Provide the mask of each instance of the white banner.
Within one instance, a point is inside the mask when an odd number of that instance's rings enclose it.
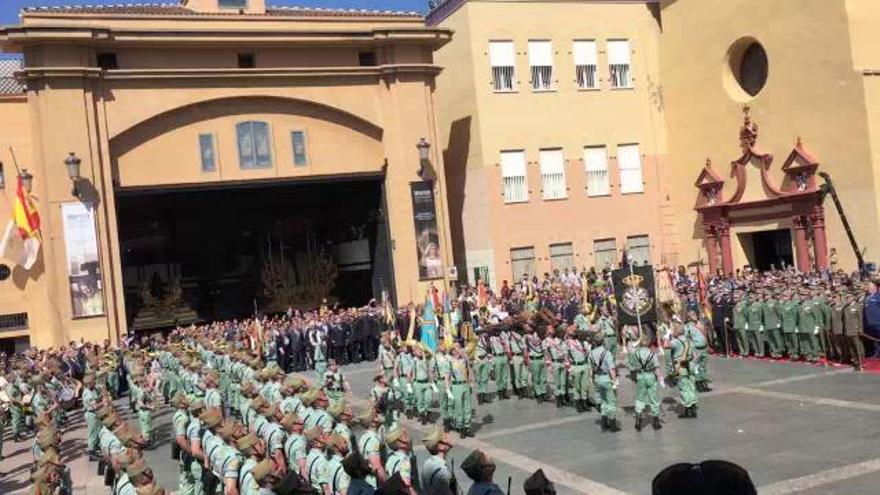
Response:
[[[85,203],[70,203],[62,205],[62,211],[73,318],[84,317],[104,314],[104,298],[100,263],[98,253],[94,205]]]

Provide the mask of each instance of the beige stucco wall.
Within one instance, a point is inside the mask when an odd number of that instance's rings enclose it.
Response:
[[[484,263],[490,264],[493,285],[511,277],[510,248],[535,246],[537,274],[550,270],[549,244],[572,241],[576,266],[593,266],[593,240],[616,237],[618,249],[625,247],[627,236],[650,235],[654,263],[667,260],[674,248],[662,238],[671,235],[663,225],[670,223],[664,210],[666,137],[658,55],[659,26],[647,4],[533,1],[497,2],[470,0],[437,25],[455,30],[454,40],[437,52],[436,61],[446,69],[438,78],[439,96],[442,100],[440,130],[450,136],[457,126],[467,121],[468,153],[459,153],[447,166],[465,172],[462,220],[468,268]],[[500,151],[522,149],[526,152],[530,202],[522,204],[503,204],[500,163]],[[566,160],[567,200],[542,201],[538,155],[541,148],[562,148]],[[493,93],[488,48],[490,40],[513,40],[516,52],[517,92]],[[527,48],[529,39],[553,41],[555,91],[538,93],[531,91]],[[610,197],[587,197],[582,148],[591,145],[607,146],[612,187]],[[632,89],[609,89],[605,40],[629,38],[634,82]],[[596,39],[598,48],[598,74],[600,90],[577,90],[571,43],[577,39]],[[644,194],[620,195],[617,144],[639,143],[642,156]],[[493,256],[486,256],[487,247]]]
[[[775,155],[770,175],[779,182],[779,168],[800,135],[806,148],[821,161],[820,169],[831,174],[860,245],[867,247],[868,260],[880,259],[880,234],[878,215],[876,140],[868,132],[870,121],[877,122],[877,93],[862,75],[860,66],[876,56],[876,33],[867,33],[864,15],[867,10],[876,15],[880,6],[875,2],[836,0],[775,0],[770,11],[765,0],[666,0],[662,1],[661,72],[669,138],[669,157],[672,197],[675,202],[683,253],[699,253],[702,230],[692,209],[697,194],[693,184],[708,156],[712,159],[719,174],[727,180],[725,194],[729,198],[735,181],[729,178],[729,162],[740,157],[738,132],[743,121],[742,106],[748,101],[752,118],[759,126],[758,148]],[[763,44],[769,58],[769,78],[763,90],[754,98],[746,98],[725,88],[726,52],[735,41],[749,35]],[[855,259],[832,203],[827,201],[828,246],[838,250],[842,267],[855,268]],[[735,267],[745,263],[744,255],[736,252]],[[852,39],[850,25],[859,27]],[[712,29],[694,29],[698,24]]]
[[[450,34],[425,28],[420,18],[367,20],[362,18],[318,20],[311,18],[279,20],[260,17],[149,19],[52,15],[24,17],[24,26],[49,23],[70,28],[66,35],[76,38],[82,26],[102,26],[120,30],[114,42],[79,41],[60,44],[27,29],[10,28],[0,33],[3,50],[23,50],[28,67],[23,75],[28,81],[27,100],[17,103],[18,130],[25,133],[20,159],[32,163],[46,240],[42,259],[31,275],[38,283],[19,292],[0,290],[0,312],[15,312],[16,300],[44,291],[43,302],[29,307],[32,344],[55,345],[68,340],[116,338],[126,325],[114,188],[145,187],[321,178],[384,174],[397,297],[402,302],[423,298],[428,282],[419,280],[409,183],[419,180],[417,143],[421,137],[437,144],[433,79],[439,69],[433,65],[432,52]],[[98,240],[107,315],[82,319],[72,319],[60,205],[74,200],[62,160],[72,150],[82,159],[84,200],[96,203]],[[248,119],[268,122],[272,133],[273,166],[267,169],[243,170],[239,169],[234,125]],[[265,31],[281,29],[286,40],[262,51],[270,43],[254,35],[238,45],[238,49],[256,52],[258,69],[238,70],[232,46],[216,46],[210,40],[237,30]],[[442,150],[432,147],[430,163],[440,179],[435,184],[441,254],[446,264],[452,264]],[[217,137],[217,172],[201,173],[197,135],[210,132]],[[290,131],[306,130],[309,166],[294,168]],[[120,70],[102,71],[95,68],[96,53],[110,48],[118,55]],[[358,67],[357,50],[365,45],[376,52],[378,66]],[[387,35],[395,39],[354,41],[368,32],[396,27],[407,27]],[[307,38],[318,31],[337,33],[306,49],[295,37]],[[168,39],[157,27],[173,27],[182,33],[181,40]],[[150,43],[137,40],[134,34],[153,38]],[[14,125],[4,117],[1,129]]]

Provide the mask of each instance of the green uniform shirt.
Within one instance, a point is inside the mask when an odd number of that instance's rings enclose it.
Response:
[[[863,310],[864,304],[862,301],[856,300],[847,305],[843,313],[844,329],[844,334],[851,337],[863,335]]]
[[[813,300],[805,300],[800,306],[798,317],[798,332],[801,333],[810,334],[817,333],[822,323],[822,317],[821,310]]]
[[[328,484],[327,461],[323,450],[313,448],[308,451],[306,462],[307,472],[307,480],[319,493],[323,493],[322,486]]]
[[[746,327],[748,319],[747,318],[749,303],[744,300],[739,302],[734,306],[733,317],[733,325],[735,329],[740,330],[744,330]]]
[[[411,464],[409,456],[405,453],[398,451],[394,451],[389,456],[384,467],[389,478],[393,476],[396,473],[400,473],[401,478],[408,484],[411,484]]]
[[[772,299],[764,304],[763,313],[763,322],[766,330],[776,329],[781,327],[781,304],[777,301]]]
[[[762,302],[756,302],[748,305],[747,320],[747,331],[756,331],[763,330],[764,321],[763,320],[764,308],[765,304]]]
[[[449,493],[449,485],[452,475],[448,465],[443,457],[436,455],[431,455],[425,462],[422,470],[420,474],[421,486],[422,492],[426,495],[444,495]]]
[[[299,461],[301,459],[306,458],[306,449],[307,443],[305,438],[302,434],[296,433],[288,433],[288,436],[284,446],[285,457],[290,468],[294,470],[293,466],[298,466]],[[298,467],[294,468],[298,471]]]
[[[350,477],[344,470],[342,464],[343,457],[338,454],[333,454],[327,464],[328,481],[333,494],[346,492],[350,483]]]
[[[796,333],[798,325],[798,315],[800,310],[798,301],[786,301],[781,304],[781,319],[782,329],[784,333]]]
[[[639,373],[653,373],[659,366],[659,361],[658,357],[654,351],[647,347],[638,347],[633,353],[629,354],[628,363],[628,367],[632,372]]]

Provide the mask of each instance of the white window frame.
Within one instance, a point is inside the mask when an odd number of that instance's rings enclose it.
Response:
[[[639,266],[650,264],[651,260],[650,239],[649,235],[645,234],[636,235],[628,236],[626,241],[627,257],[629,262]]]
[[[530,281],[537,273],[536,266],[536,261],[535,250],[533,246],[523,246],[510,249],[510,256],[511,274],[514,284],[522,280],[522,275],[525,273]],[[521,265],[525,265],[525,270],[517,270]],[[520,271],[523,273],[516,273]]]
[[[533,91],[538,92],[555,90],[553,55],[553,48],[552,41],[548,40],[528,40],[528,51],[531,79],[530,83]]]
[[[611,189],[607,147],[604,145],[589,145],[584,147],[584,163],[586,179],[586,186],[587,196],[594,197],[609,196],[611,193]]]
[[[598,50],[596,41],[592,39],[573,40],[573,59],[575,67],[575,83],[577,88],[583,90],[592,90],[599,89],[598,66]]]
[[[607,42],[607,50],[609,73],[609,84],[612,89],[629,89],[633,87],[631,50],[631,45],[629,39],[609,39]]]
[[[523,203],[529,201],[529,197],[527,171],[527,164],[524,150],[506,150],[501,152],[501,158],[502,192],[505,203]]]
[[[539,150],[539,161],[542,180],[542,196],[544,200],[553,200],[566,199],[568,195],[567,191],[564,154],[562,148],[549,148]]]
[[[601,239],[593,239],[593,265],[596,270],[600,271],[606,268],[604,262],[608,264],[607,268],[613,269],[618,259],[616,238],[605,238]],[[611,249],[606,249],[604,245],[606,243],[611,243]],[[600,265],[599,261],[603,261],[603,265]]]
[[[517,90],[516,77],[516,54],[513,41],[505,40],[491,40],[489,43],[489,52],[490,64],[492,71],[492,81],[494,92],[514,92]]]
[[[639,144],[635,143],[628,143],[626,144],[619,144],[617,148],[617,158],[620,177],[620,190],[621,194],[635,194],[644,192],[644,181],[642,163]]]

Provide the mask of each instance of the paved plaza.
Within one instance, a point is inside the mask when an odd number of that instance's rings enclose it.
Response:
[[[493,456],[499,465],[495,480],[505,489],[510,475],[514,493],[521,493],[523,480],[540,467],[556,485],[559,494],[650,494],[649,481],[660,469],[675,462],[720,459],[736,462],[749,470],[762,495],[801,494],[875,495],[880,479],[880,374],[854,374],[847,368],[828,368],[799,364],[716,358],[711,361],[714,391],[703,395],[698,420],[679,420],[675,415],[674,391],[664,389],[664,428],[657,433],[649,428],[637,434],[632,427],[633,385],[623,381],[620,394],[622,433],[601,433],[596,413],[577,414],[572,408],[557,409],[554,404],[539,405],[527,400],[498,401],[478,407],[476,438],[458,441],[451,454],[460,480],[470,485],[458,466],[470,450],[478,447]],[[86,458],[82,422],[78,413],[73,420],[74,429],[64,435],[64,455],[73,472],[75,493],[93,495],[107,492]],[[0,494],[22,494],[28,491],[29,444],[7,443],[3,450],[7,457],[0,465]],[[162,442],[146,455],[161,484],[170,490],[176,489],[177,469],[170,457],[170,409],[164,409],[157,416],[158,435]],[[376,364],[366,363],[344,369],[358,398],[366,397]],[[426,426],[408,423],[420,462],[427,455],[419,443]]]

